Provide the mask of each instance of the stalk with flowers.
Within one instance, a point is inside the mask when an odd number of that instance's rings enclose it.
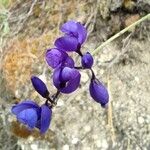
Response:
[[[103,107],[105,108],[107,105],[109,100],[109,96],[108,92],[106,88],[96,77],[92,68],[94,61],[92,55],[87,51],[84,55],[81,50],[82,45],[85,41],[87,37],[87,31],[85,27],[81,23],[74,21],[69,21],[62,25],[60,29],[64,34],[64,36],[57,38],[54,44],[56,46],[47,50],[45,55],[45,59],[48,65],[54,70],[53,75],[53,83],[57,90],[55,94],[51,95],[46,85],[42,80],[35,76],[31,76],[31,81],[34,88],[44,99],[45,97],[45,103],[41,106],[29,99],[23,101],[17,104],[12,107],[12,113],[16,116],[18,121],[28,126],[29,129],[38,128],[43,135],[49,128],[52,116],[52,109],[57,103],[58,98],[61,93],[68,94],[74,92],[79,87],[81,75],[80,74],[80,70],[85,69],[89,69],[91,72],[91,77],[89,85],[89,89],[91,97]],[[81,58],[81,66],[77,66],[72,58],[67,54],[73,52],[77,53]]]

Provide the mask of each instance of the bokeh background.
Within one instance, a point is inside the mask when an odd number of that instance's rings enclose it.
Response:
[[[150,0],[0,0],[0,150],[150,150],[150,20],[145,21],[138,25],[108,44],[97,52],[94,56],[94,70],[98,78],[107,85],[110,95],[110,101],[108,109],[101,108],[100,105],[93,101],[90,96],[88,90],[90,75],[88,71],[82,71],[81,87],[75,92],[68,95],[62,95],[59,100],[57,105],[53,110],[53,116],[50,128],[46,134],[42,136],[35,130],[31,132],[17,122],[15,118],[10,112],[11,106],[15,103],[28,98],[33,99],[40,104],[43,102],[43,99],[36,93],[31,85],[30,79],[31,75],[39,75],[47,84],[52,94],[56,91],[52,84],[51,75],[52,77],[52,71],[45,63],[44,55],[47,48],[53,47],[54,40],[61,35],[59,28],[61,24],[71,19],[82,22],[86,27],[88,31],[88,37],[87,41],[83,47],[83,52],[88,51],[92,53],[98,46],[114,35],[150,12]],[[74,59],[80,61],[78,57],[73,54]]]

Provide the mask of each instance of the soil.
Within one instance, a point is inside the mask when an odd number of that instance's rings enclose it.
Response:
[[[110,97],[108,108],[104,109],[90,97],[88,89],[89,85],[90,75],[88,71],[81,71],[81,87],[75,92],[68,95],[61,95],[57,105],[53,110],[53,116],[50,128],[45,135],[40,135],[37,130],[30,132],[23,126],[18,123],[10,111],[13,104],[22,100],[29,98],[33,99],[40,104],[44,101],[34,90],[31,84],[30,79],[31,75],[38,75],[47,83],[51,93],[55,93],[56,89],[52,85],[52,71],[45,62],[44,55],[47,48],[51,48],[56,38],[61,35],[59,28],[61,24],[71,19],[82,22],[86,27],[88,31],[88,38],[83,48],[83,53],[87,51],[91,52],[105,41],[114,35],[150,12],[150,1],[148,0],[89,0],[78,1],[70,0],[49,0],[42,1],[38,0],[30,1],[29,0],[21,1],[14,0],[0,7],[0,104],[0,150],[54,150],[146,150],[150,149],[150,103],[150,44],[150,19],[141,23],[107,45],[94,55],[94,70],[97,77],[107,86]],[[79,59],[73,55],[74,59]]]

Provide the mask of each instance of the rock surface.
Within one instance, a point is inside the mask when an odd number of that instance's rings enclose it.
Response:
[[[82,71],[81,87],[75,92],[69,95],[62,95],[59,100],[57,105],[53,110],[53,116],[50,128],[44,137],[39,135],[38,131],[29,132],[21,125],[16,122],[15,118],[10,111],[12,105],[17,102],[27,98],[33,99],[41,105],[44,100],[34,91],[29,79],[32,74],[41,76],[47,83],[51,93],[55,93],[55,89],[52,85],[51,75],[52,71],[46,65],[44,59],[44,55],[46,48],[52,47],[55,38],[60,34],[58,30],[60,25],[67,20],[74,19],[85,23],[88,29],[89,37],[83,49],[83,53],[88,50],[92,53],[95,48],[125,27],[125,19],[132,17],[134,15],[141,17],[148,13],[150,4],[148,0],[136,1],[128,0],[135,3],[134,9],[130,10],[126,9],[125,0],[112,0],[114,1],[104,0],[103,2],[94,0],[88,1],[85,0],[80,3],[77,1],[65,1],[63,4],[61,0],[59,2],[51,1],[47,1],[34,1],[35,4],[30,1],[21,2],[15,0],[10,10],[12,16],[8,19],[10,26],[10,33],[1,37],[4,43],[0,50],[1,60],[0,68],[1,72],[0,77],[0,149],[5,150],[84,150],[112,150],[121,149],[148,150],[150,146],[149,142],[150,136],[150,108],[149,104],[150,96],[150,49],[149,45],[150,39],[150,21],[145,21],[132,30],[113,41],[100,50],[94,57],[94,70],[98,79],[107,85],[110,96],[110,102],[108,108],[104,109],[91,98],[88,92],[90,75],[88,71]],[[78,62],[79,60],[74,54],[73,56]],[[25,16],[28,14],[29,16],[23,18],[21,15]],[[20,30],[16,28],[19,24]],[[30,12],[30,6],[33,6]],[[17,13],[19,16],[14,15]]]

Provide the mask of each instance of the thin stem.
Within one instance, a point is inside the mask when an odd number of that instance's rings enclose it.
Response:
[[[56,93],[52,95],[53,102],[55,102],[55,101],[58,97],[60,95],[60,91],[58,89]]]
[[[60,91],[58,89],[55,95],[53,100],[55,101],[55,99],[57,99],[60,94]]]
[[[81,51],[80,50],[81,46],[80,48],[77,48],[79,49],[75,52],[79,54],[79,56],[83,57],[83,55]]]
[[[50,108],[53,108],[56,104],[55,100],[54,102],[50,97],[47,97],[45,104],[46,105]],[[50,103],[49,104],[49,102],[50,102]]]
[[[95,75],[95,74],[92,68],[90,70],[92,74],[91,80],[94,80],[96,78]]]
[[[45,105],[46,103],[46,105],[51,107],[51,108],[55,106],[57,103],[57,101],[55,101],[58,97],[60,93],[60,91],[58,89],[57,92],[53,95],[52,96],[50,99],[49,95],[46,99]],[[48,103],[49,102],[51,103]]]
[[[128,31],[135,26],[146,20],[150,19],[150,13],[140,19],[129,26],[122,30],[118,33],[113,36],[103,43],[95,49],[92,53],[94,55],[100,50],[104,47],[109,43],[111,42],[123,34]]]
[[[83,54],[80,52],[82,51],[77,51],[77,52],[82,58]]]
[[[90,70],[92,75],[91,80],[95,79],[95,77],[96,79],[95,74],[92,68],[84,68],[81,66],[77,67],[73,67],[76,69],[81,70],[79,69],[84,70],[85,69]]]
[[[74,67],[74,68],[79,70],[80,69],[85,69],[81,66],[76,66],[78,67]]]
[[[53,104],[55,102],[49,97],[47,97],[46,101],[48,101]]]

